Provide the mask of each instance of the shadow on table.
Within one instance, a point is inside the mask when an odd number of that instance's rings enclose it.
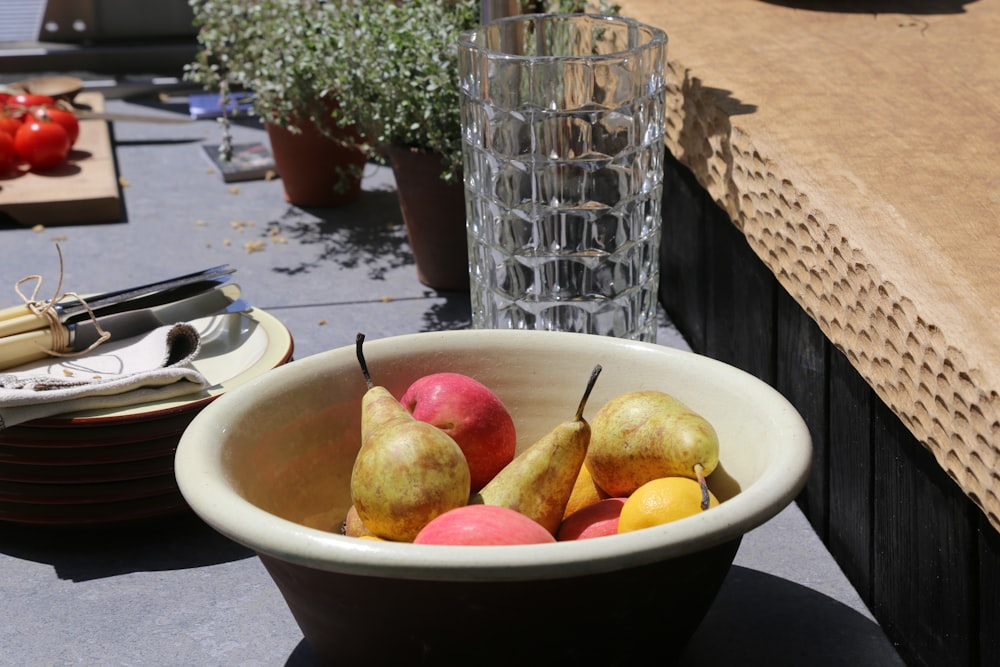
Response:
[[[304,254],[297,264],[275,267],[275,272],[291,276],[306,274],[332,263],[343,269],[366,269],[366,278],[373,280],[384,280],[386,272],[413,264],[413,257],[408,244],[396,193],[388,190],[364,191],[359,200],[347,206],[327,209],[303,208],[292,206],[277,220],[269,222],[265,234],[269,236],[280,236],[301,246],[315,246],[312,252]]]
[[[0,551],[13,557],[52,565],[60,580],[83,581],[105,578],[133,572],[174,570],[200,567],[256,557],[252,551],[229,540],[205,524],[190,511],[172,516],[117,526],[87,527],[60,526],[4,525],[0,530]]]
[[[749,568],[733,566],[713,606],[676,664],[680,667],[719,665],[767,666],[772,667],[807,665],[811,667],[829,667],[849,665],[878,665],[882,667],[905,666],[880,627],[874,621],[848,606],[803,585]]]
[[[471,328],[471,304],[469,294],[465,292],[436,292],[435,296],[444,300],[434,303],[424,314],[422,332],[439,331]]]
[[[662,655],[653,664],[681,667],[708,667],[738,665],[745,667],[776,667],[806,665],[813,667],[839,667],[845,665],[879,665],[883,667],[904,665],[876,623],[855,610],[808,587],[749,568],[733,566],[712,608],[684,652],[674,660]],[[303,638],[287,660],[284,667],[318,667],[321,663]]]
[[[363,269],[366,280],[385,281],[389,272],[414,267],[414,261],[395,191],[390,189],[364,190],[360,199],[350,205],[329,209],[289,207],[279,219],[270,221],[262,233],[264,237],[281,237],[300,246],[315,248],[299,254],[297,263],[273,267],[273,272],[293,277],[325,269],[332,264],[341,269],[357,271]],[[468,292],[454,292],[426,288],[421,296],[404,298],[434,300],[423,316],[422,331],[435,331],[470,328],[471,324],[471,306]],[[332,305],[339,302],[322,304],[311,302],[307,306]],[[271,305],[273,311],[289,306]]]

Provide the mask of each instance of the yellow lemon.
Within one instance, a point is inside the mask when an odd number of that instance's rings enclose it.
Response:
[[[652,480],[642,485],[631,494],[623,505],[619,519],[618,532],[623,533],[662,524],[696,514],[702,511],[702,490],[698,481],[683,477],[670,476]],[[709,492],[709,508],[719,505],[718,500]]]

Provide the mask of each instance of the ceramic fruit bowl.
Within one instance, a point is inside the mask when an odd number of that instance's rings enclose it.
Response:
[[[708,610],[732,562],[743,534],[770,519],[791,502],[806,480],[812,450],[807,428],[795,409],[772,388],[740,370],[702,356],[657,345],[582,334],[509,330],[475,330],[416,334],[365,341],[365,354],[373,380],[399,396],[414,379],[441,370],[473,375],[500,396],[514,417],[520,450],[572,416],[594,364],[604,366],[584,415],[589,419],[605,401],[624,391],[652,387],[675,395],[711,422],[719,434],[721,465],[707,480],[722,504],[699,515],[633,533],[569,542],[511,546],[441,546],[369,541],[336,534],[350,505],[349,480],[359,440],[361,398],[366,389],[353,344],[289,363],[218,398],[195,418],[182,437],[174,465],[179,487],[190,506],[213,528],[258,553],[316,655],[328,664],[635,664],[654,655],[667,662],[686,642]]]

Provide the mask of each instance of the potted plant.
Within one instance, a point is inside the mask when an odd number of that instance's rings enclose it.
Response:
[[[460,97],[458,85],[457,41],[461,32],[479,26],[482,0],[348,0],[327,13],[328,24],[323,31],[332,55],[323,78],[341,103],[335,114],[345,123],[355,123],[369,139],[372,156],[389,162],[395,175],[400,203],[421,282],[440,289],[469,289],[462,164]],[[561,0],[546,2],[522,0],[522,12],[566,12],[590,10],[615,14],[619,8],[603,0]]]
[[[219,93],[225,103],[237,89],[252,93],[252,113],[264,121],[279,174],[282,178],[286,199],[301,206],[334,206],[347,203],[359,197],[362,168],[367,158],[356,130],[339,124],[331,118],[337,102],[323,78],[330,53],[321,29],[327,24],[332,4],[318,0],[190,0],[200,48],[197,59],[186,67],[185,77]],[[223,113],[223,158],[231,146],[229,114]]]
[[[478,25],[481,0],[350,0],[351,11],[329,11],[324,31],[332,57],[324,78],[341,101],[337,114],[341,122],[357,124],[369,139],[370,157],[387,163],[393,168],[400,206],[416,265],[418,280],[431,287],[448,290],[469,289],[464,194],[461,176],[461,132],[457,70],[457,40],[461,31]]]

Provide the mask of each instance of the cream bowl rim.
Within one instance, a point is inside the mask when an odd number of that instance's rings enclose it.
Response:
[[[661,526],[610,537],[539,545],[450,547],[379,542],[348,537],[301,525],[270,513],[245,500],[226,480],[218,434],[225,431],[227,411],[258,391],[267,391],[336,356],[354,352],[353,345],[321,352],[280,366],[212,401],[192,421],[179,441],[175,459],[175,473],[180,491],[194,512],[213,529],[257,553],[316,569],[357,575],[418,579],[465,581],[496,581],[553,578],[602,573],[666,560],[729,543],[767,521],[791,503],[805,484],[811,464],[811,438],[803,418],[785,397],[762,380],[723,362],[688,351],[650,343],[576,333],[517,330],[452,330],[398,335],[366,342],[368,349],[386,345],[433,349],[459,343],[468,337],[530,340],[541,336],[560,345],[605,345],[625,350],[651,347],[676,362],[696,364],[701,372],[715,373],[767,409],[781,439],[784,456],[774,459],[751,486],[709,512]]]

